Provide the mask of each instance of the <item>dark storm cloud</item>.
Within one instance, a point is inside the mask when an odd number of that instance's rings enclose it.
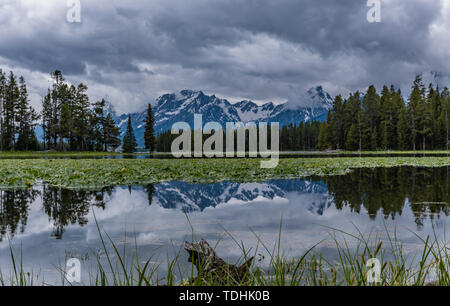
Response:
[[[64,1],[21,0],[18,6],[16,1],[0,0],[0,64],[4,67],[18,67],[28,72],[48,74],[52,70],[61,68],[70,81],[87,83],[95,96],[108,96],[114,104],[125,109],[137,109],[161,93],[186,88],[200,89],[223,96],[282,101],[286,99],[294,100],[297,94],[310,86],[321,84],[334,94],[363,88],[370,84],[393,83],[403,87],[413,78],[415,73],[437,71],[446,79],[450,73],[448,61],[448,15],[449,5],[447,0],[382,0],[382,22],[370,24],[366,19],[367,8],[365,0],[303,0],[224,0],[82,1],[82,24],[71,24],[66,21],[67,8]]]

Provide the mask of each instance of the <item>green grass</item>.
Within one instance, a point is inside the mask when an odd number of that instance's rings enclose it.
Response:
[[[149,153],[127,153],[105,152],[69,152],[47,151],[43,152],[39,151],[0,151],[0,159],[3,158],[65,158],[63,157],[71,158],[69,157],[78,158],[100,157],[119,156],[135,156],[150,155]],[[151,155],[157,156],[163,156],[170,155],[170,153],[154,153]]]
[[[145,152],[128,154],[127,153],[105,152],[75,152],[41,151],[0,151],[0,158],[68,158],[79,158],[121,156],[147,156],[151,154]],[[360,151],[342,151],[338,150],[334,151],[317,151],[280,152],[280,155],[288,156],[291,155],[320,156],[329,156],[331,157],[337,155],[359,155],[363,156],[382,155],[390,155],[394,156],[399,155],[409,155],[414,156],[427,155],[431,156],[436,155],[442,155],[449,154],[449,151],[442,150],[430,151],[432,150],[423,151],[419,150],[415,151]],[[152,156],[171,156],[171,153],[166,153],[154,152]]]
[[[420,252],[411,255],[405,254],[402,243],[397,240],[396,231],[392,232],[386,228],[387,237],[383,239],[370,233],[364,234],[357,229],[356,235],[330,228],[330,240],[334,243],[335,255],[332,260],[321,254],[319,248],[322,242],[312,246],[300,257],[292,258],[284,255],[281,250],[281,227],[278,241],[272,246],[265,245],[255,233],[258,243],[255,249],[246,249],[243,243],[232,237],[237,249],[241,250],[242,256],[234,263],[238,266],[251,256],[255,258],[244,281],[238,282],[231,277],[223,277],[219,280],[204,271],[197,271],[193,264],[188,264],[186,255],[180,247],[176,256],[166,261],[167,268],[164,274],[158,273],[161,263],[153,263],[154,254],[142,259],[137,256],[138,250],[120,249],[107,234],[103,233],[97,223],[104,260],[100,260],[98,251],[92,251],[97,259],[95,269],[89,272],[89,282],[81,285],[100,286],[157,286],[161,285],[174,286],[215,286],[219,285],[232,286],[390,286],[422,286],[427,285],[450,286],[450,265],[447,242],[438,240],[436,234],[423,239],[417,236],[421,244]],[[8,277],[4,277],[0,270],[0,285],[28,286],[45,284],[39,281],[39,276],[25,271],[21,262],[13,252],[11,247],[11,258],[13,269]],[[371,266],[367,262],[372,258],[379,259],[381,271],[379,283],[369,283],[368,276]],[[64,275],[64,269],[60,268],[61,285],[75,285],[68,282]]]
[[[0,286],[22,286],[20,287],[29,286],[33,286],[38,285],[43,283],[40,281],[39,276],[32,271],[25,271],[23,264],[22,252],[18,255],[14,250],[12,246],[11,241],[9,241],[9,253],[11,261],[11,265],[12,269],[9,276],[5,277],[0,266]]]
[[[379,155],[393,155],[391,156],[400,155],[410,155],[412,156],[417,155],[417,156],[424,155],[443,155],[450,154],[450,151],[442,150],[415,150],[417,151],[407,150],[385,151],[386,150],[372,151],[352,151],[337,150],[333,151],[309,151],[293,152],[289,152],[281,153],[281,155],[293,155],[297,154],[308,155],[322,155],[326,156],[341,155],[360,155],[364,156]]]
[[[277,179],[292,179],[314,175],[320,176],[333,175],[342,175],[357,168],[394,167],[398,166],[439,167],[450,165],[450,157],[424,157],[420,158],[408,157],[369,157],[361,158],[349,157],[347,158],[330,158],[280,159],[278,167],[271,169],[261,169],[260,164],[261,159],[191,159],[177,160],[173,159],[157,160],[129,160],[125,159],[113,160],[102,159],[98,160],[92,159],[73,160],[69,159],[34,159],[0,160],[0,187],[4,188],[21,187],[27,187],[41,183],[47,183],[56,187],[79,188],[98,188],[108,186],[141,185],[171,181],[181,181],[193,183],[210,183],[226,181],[239,182],[253,182]]]

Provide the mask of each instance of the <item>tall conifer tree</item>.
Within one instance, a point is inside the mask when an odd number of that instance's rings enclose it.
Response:
[[[154,116],[151,104],[148,104],[147,112],[147,116],[145,120],[144,119],[145,125],[144,139],[145,141],[145,148],[151,152],[157,151],[156,150],[156,142],[155,138],[154,121]]]
[[[123,144],[122,148],[124,153],[134,153],[137,149],[137,144],[132,125],[132,123],[131,114],[128,119],[127,127],[123,140]]]

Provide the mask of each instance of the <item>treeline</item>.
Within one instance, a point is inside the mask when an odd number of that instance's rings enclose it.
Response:
[[[171,148],[173,141],[177,138],[182,134],[172,134],[171,130],[168,131],[158,134],[155,140],[155,145],[158,152],[171,152]],[[249,153],[249,139],[250,133],[249,129],[245,129],[245,133],[243,138],[245,142],[245,151]],[[226,152],[227,137],[227,132],[222,129],[223,139],[223,147],[221,150],[222,152]],[[267,127],[267,146],[269,150],[271,147],[271,134],[270,127]],[[236,130],[232,133],[234,133],[234,149],[236,153],[238,146],[238,139],[240,139]],[[254,131],[257,136],[257,140],[256,144],[259,151],[259,137],[260,133],[259,126],[255,127]],[[191,150],[194,151],[195,138],[193,130],[191,133]],[[212,132],[212,134],[202,134],[202,146],[209,137],[216,132]],[[216,148],[216,143],[211,146],[214,151]]]
[[[298,125],[292,124],[282,127],[280,133],[280,151],[303,151],[316,150],[318,147],[318,142],[321,125],[321,122],[309,122],[303,123],[303,122]]]
[[[110,113],[106,114],[106,104],[105,100],[98,101],[92,104],[91,103],[87,94],[88,87],[81,83],[76,86],[67,84],[64,79],[61,72],[57,70],[51,74],[53,80],[53,84],[44,98],[42,105],[42,126],[44,134],[44,149],[48,150],[71,151],[113,151],[122,144],[119,137],[120,131],[116,125]]]
[[[8,75],[0,69],[0,150],[36,150],[40,147],[34,132],[39,116],[35,110],[30,106],[26,84],[23,77],[17,78],[12,71]]]
[[[303,123],[303,122],[298,125],[292,124],[284,126],[280,129],[280,150],[285,151],[295,151],[312,150],[317,149],[317,145],[321,126],[321,122],[311,122]],[[172,143],[179,135],[172,135],[170,130],[165,132],[160,133],[156,139],[156,147],[158,152],[170,152]],[[271,143],[271,135],[270,128],[267,126],[267,144],[270,149]],[[249,143],[248,139],[249,135],[249,131],[247,129],[245,137],[246,150],[248,153]],[[235,131],[234,140],[234,148],[237,149],[237,134]],[[194,149],[194,136],[191,132],[191,148]],[[224,130],[223,135],[223,144],[226,145],[226,133]],[[203,142],[211,136],[212,135],[203,135]],[[259,126],[256,127],[257,134],[259,139]]]
[[[91,103],[87,92],[88,88],[85,84],[71,85],[65,81],[61,71],[57,70],[51,74],[52,84],[42,100],[42,111],[38,114],[30,104],[25,81],[22,76],[17,78],[12,71],[7,76],[0,68],[0,151],[27,151],[46,150],[69,151],[114,151],[121,145],[120,132],[111,114],[107,112],[105,99]],[[154,117],[151,105],[149,105],[145,122],[145,148],[151,152],[155,151]],[[132,125],[130,116],[122,145],[124,153],[134,153],[137,149],[137,144]],[[43,142],[39,143],[35,134],[36,126],[41,126],[43,133]]]
[[[30,104],[25,79],[21,76],[17,78],[12,71],[7,75],[0,69],[0,151],[7,151],[65,150],[78,151],[103,151],[114,150],[121,144],[119,128],[115,124],[111,114],[106,114],[105,110],[106,102],[102,100],[91,104],[87,92],[87,86],[81,83],[77,86],[66,84],[61,72],[57,70],[51,74],[53,81],[52,87],[48,89],[48,94],[42,99],[42,112],[38,113]],[[39,143],[35,134],[35,129],[38,125],[42,126],[43,134],[43,143]]]
[[[358,150],[414,150],[418,149],[427,150],[448,149],[449,127],[449,91],[447,87],[441,91],[439,87],[431,84],[426,89],[419,74],[415,80],[407,104],[405,103],[401,91],[391,87],[384,86],[380,96],[374,86],[370,86],[362,99],[360,92],[351,93],[347,100],[338,95],[334,101],[333,109],[329,112],[326,122],[321,125],[318,143],[318,148],[322,150],[329,149],[340,149],[353,151]]]

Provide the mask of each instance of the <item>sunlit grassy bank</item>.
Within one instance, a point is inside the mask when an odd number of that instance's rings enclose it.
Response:
[[[65,152],[51,151],[2,151],[0,154],[0,158],[37,158],[78,157],[82,158],[95,157],[104,157],[127,156],[150,156],[148,152],[127,153],[113,152],[73,152],[69,151]],[[390,155],[394,156],[399,155],[406,155],[417,156],[426,155],[430,156],[437,155],[443,155],[450,154],[450,151],[441,150],[431,151],[430,150],[424,151],[419,150],[413,151],[345,151],[337,150],[335,151],[309,151],[287,152],[280,152],[280,155],[291,156],[289,155],[320,156],[352,155],[351,156],[359,155],[366,156],[378,155],[376,156],[385,155]],[[153,152],[151,156],[172,156],[172,153],[162,152]]]
[[[353,235],[336,230],[330,230],[330,241],[334,244],[335,254],[331,259],[320,253],[321,241],[307,249],[302,256],[294,258],[283,255],[279,240],[272,246],[265,245],[255,234],[258,243],[255,249],[246,249],[242,243],[234,239],[236,243],[235,247],[241,250],[241,257],[230,265],[246,267],[241,278],[237,279],[231,268],[217,269],[212,272],[207,267],[212,265],[205,260],[200,263],[200,269],[188,262],[189,257],[180,246],[176,256],[161,263],[155,262],[156,254],[150,254],[145,258],[137,258],[138,249],[130,250],[115,244],[106,233],[101,233],[99,228],[99,233],[103,248],[92,253],[96,260],[95,269],[85,272],[89,274],[88,280],[81,283],[71,283],[66,276],[63,268],[54,267],[61,276],[61,281],[55,285],[125,286],[223,286],[388,286],[450,286],[450,269],[447,243],[431,236],[424,239],[416,236],[421,245],[418,252],[412,255],[405,252],[401,242],[397,241],[395,231],[383,239],[377,236],[362,234]],[[47,285],[40,274],[25,270],[20,255],[11,248],[11,272],[0,271],[0,285],[15,286],[34,286]],[[377,267],[369,262],[378,259],[379,278],[374,275],[372,269]],[[252,257],[254,258],[250,266],[242,265]],[[165,273],[159,273],[163,264]]]
[[[105,157],[128,156],[134,156],[151,155],[145,152],[141,153],[130,153],[108,152],[73,152],[69,151],[65,152],[51,151],[4,151],[0,153],[0,158],[40,158],[60,158],[69,157],[78,158],[101,157]],[[153,156],[157,155],[165,156],[171,153],[152,153]]]
[[[278,167],[271,169],[264,169],[260,167],[261,159],[221,159],[149,160],[103,160],[85,159],[81,160],[59,159],[36,159],[0,160],[0,187],[25,187],[34,185],[38,183],[47,183],[54,186],[77,188],[96,188],[105,186],[141,185],[169,181],[181,181],[197,183],[209,183],[225,181],[242,182],[252,182],[276,179],[292,179],[314,175],[322,176],[329,175],[341,175],[358,168],[392,167],[399,166],[438,167],[450,165],[450,157],[424,157],[420,158],[408,157],[371,157],[361,158],[350,157],[346,158],[312,158],[302,159],[296,158],[280,159]]]

